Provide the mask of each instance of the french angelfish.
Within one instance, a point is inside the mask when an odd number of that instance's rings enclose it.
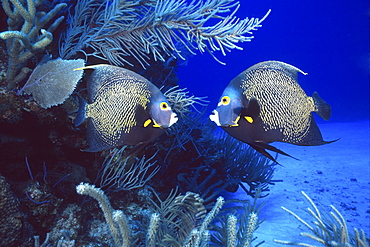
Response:
[[[305,146],[312,146],[330,143],[333,141],[324,141],[320,131],[313,117],[312,112],[315,112],[325,120],[329,120],[331,113],[331,108],[315,91],[311,97],[308,97],[298,83],[298,73],[306,74],[299,69],[291,65],[277,61],[266,61],[257,64],[247,69],[232,80],[223,92],[217,107],[210,116],[210,119],[220,126],[230,135],[239,140],[248,144],[256,150],[270,159],[277,163],[276,161],[266,150],[270,150],[284,155],[291,156],[267,143],[278,141]]]
[[[92,152],[96,152],[115,147],[125,145],[139,145],[147,143],[153,140],[162,134],[165,129],[169,127],[177,121],[177,116],[172,110],[166,98],[156,86],[140,75],[127,69],[109,65],[95,65],[75,69],[92,69],[94,70],[87,82],[88,98],[88,103],[81,98],[80,107],[76,117],[75,126],[79,126],[86,119],[88,119],[87,132],[86,136],[89,147],[86,151]]]

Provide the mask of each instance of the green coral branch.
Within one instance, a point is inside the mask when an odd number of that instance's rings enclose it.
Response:
[[[38,52],[43,51],[47,45],[51,43],[53,39],[52,33],[58,26],[64,18],[63,16],[58,18],[46,29],[43,28],[48,22],[54,18],[61,9],[67,6],[67,4],[63,3],[58,4],[47,13],[39,11],[37,11],[37,7],[44,1],[38,0],[29,0],[25,3],[18,0],[4,0],[2,3],[3,8],[8,17],[8,31],[0,32],[0,38],[6,40],[8,55],[9,55],[7,77],[8,84],[7,85],[8,89],[12,89],[22,80],[26,77],[30,70],[30,69],[24,66],[25,63]]]

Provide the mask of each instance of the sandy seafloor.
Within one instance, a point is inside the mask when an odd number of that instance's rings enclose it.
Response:
[[[301,193],[303,190],[317,205],[321,205],[329,211],[329,205],[335,206],[341,213],[347,221],[349,232],[353,232],[353,227],[364,230],[367,236],[370,237],[370,134],[368,121],[360,121],[356,122],[330,123],[319,124],[324,140],[332,140],[340,138],[337,142],[322,146],[308,147],[298,146],[282,143],[272,143],[275,146],[300,160],[296,160],[288,157],[278,156],[278,162],[284,166],[278,166],[274,174],[274,179],[284,180],[271,187],[270,195],[259,200],[266,201],[266,205],[262,208],[260,216],[264,221],[254,235],[258,237],[254,244],[264,240],[263,247],[276,246],[286,246],[273,242],[274,239],[314,243],[318,246],[323,246],[318,243],[310,241],[307,237],[299,236],[300,232],[310,232],[305,226],[281,208],[283,206],[294,212],[311,225],[313,218],[305,211],[306,207],[311,207]],[[238,191],[238,198],[246,197],[244,191]]]

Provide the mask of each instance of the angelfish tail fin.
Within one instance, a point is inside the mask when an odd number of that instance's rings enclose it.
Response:
[[[315,112],[321,117],[325,120],[327,120],[330,118],[331,114],[331,106],[324,100],[319,96],[317,92],[314,92],[312,96],[315,106]]]

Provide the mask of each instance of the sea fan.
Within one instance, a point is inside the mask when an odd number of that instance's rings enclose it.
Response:
[[[63,60],[59,58],[38,65],[33,71],[25,85],[17,92],[18,96],[24,92],[27,94],[32,94],[32,96],[39,105],[44,108],[48,108],[63,103],[67,99],[74,90],[83,73],[83,70],[73,71],[77,68],[84,67],[85,63],[83,59],[71,60]]]

